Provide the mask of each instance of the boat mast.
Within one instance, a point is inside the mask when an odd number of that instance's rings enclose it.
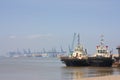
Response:
[[[71,49],[73,52],[74,45],[76,34],[77,33],[74,33],[73,37],[72,46],[71,44]]]
[[[104,35],[101,35],[101,43],[100,41],[101,45],[104,45]]]
[[[69,52],[72,53],[73,53],[74,45],[75,40],[76,36],[76,33],[74,33],[72,43],[73,44],[69,45]]]
[[[78,45],[80,45],[80,37],[78,33]]]

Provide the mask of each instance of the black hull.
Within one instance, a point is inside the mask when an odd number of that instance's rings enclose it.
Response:
[[[81,59],[73,58],[65,57],[61,57],[61,61],[67,66],[71,66],[75,67],[82,66],[89,66],[88,60],[86,59]]]
[[[113,59],[111,58],[98,57],[92,57],[88,58],[88,59],[90,66],[101,67],[112,67],[113,61]]]

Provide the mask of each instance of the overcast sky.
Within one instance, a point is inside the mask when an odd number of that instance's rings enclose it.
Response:
[[[97,44],[99,44],[100,35],[103,34],[105,38],[105,43],[112,49],[116,52],[116,48],[119,44],[120,46],[120,0],[0,0],[0,54],[5,54],[9,51],[15,50],[18,49],[22,50],[23,48],[26,49],[30,48],[31,50],[35,50],[39,51],[43,49],[41,48],[47,48],[45,49],[49,50],[53,48],[57,48],[58,51],[61,46],[66,50],[68,50],[68,46],[72,44],[72,40],[74,32],[79,33],[80,35],[80,40],[81,42],[88,51],[90,54],[95,52],[95,48]]]

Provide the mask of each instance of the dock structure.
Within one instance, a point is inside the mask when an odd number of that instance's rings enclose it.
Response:
[[[115,60],[113,64],[112,67],[120,67],[120,47],[119,45],[116,49],[118,50],[118,56],[113,58],[115,58]]]
[[[119,45],[116,49],[118,50],[118,57],[120,61],[120,47]]]

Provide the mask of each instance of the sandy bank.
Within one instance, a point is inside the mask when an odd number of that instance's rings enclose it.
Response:
[[[113,76],[109,76],[97,77],[86,78],[80,79],[83,80],[120,80],[120,75],[111,75]]]

